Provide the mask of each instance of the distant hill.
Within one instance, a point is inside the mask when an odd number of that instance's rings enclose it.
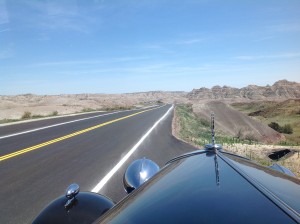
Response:
[[[0,120],[11,119],[20,119],[24,113],[28,111],[34,116],[45,116],[58,113],[59,115],[96,110],[102,110],[122,108],[127,108],[144,105],[154,104],[159,102],[168,103],[177,103],[181,104],[188,103],[199,104],[202,98],[204,101],[217,100],[226,101],[227,103],[236,102],[264,100],[270,101],[274,101],[300,98],[300,83],[292,82],[285,80],[279,80],[271,86],[260,87],[262,86],[250,85],[241,89],[225,86],[215,86],[211,89],[205,88],[195,89],[190,92],[176,91],[156,91],[116,94],[72,94],[50,95],[43,95],[27,94],[6,96],[0,94]]]
[[[271,86],[268,85],[266,86],[249,85],[243,88],[235,88],[227,86],[215,86],[210,89],[202,87],[202,88],[193,90],[186,95],[189,100],[202,99],[238,99],[261,100],[276,100],[293,99],[300,98],[300,83],[287,81],[288,80],[281,80],[276,82]]]

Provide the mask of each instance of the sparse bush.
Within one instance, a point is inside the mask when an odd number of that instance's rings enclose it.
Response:
[[[240,127],[237,131],[236,135],[234,136],[238,139],[242,139],[243,135],[243,129],[241,128]]]
[[[85,108],[81,110],[83,111],[81,112],[90,112],[95,111],[91,108]]]
[[[57,116],[58,115],[58,111],[53,111],[51,114],[51,116]]]
[[[110,111],[121,110],[130,110],[134,108],[133,106],[120,106],[116,105],[114,106],[103,108],[102,109],[106,111]]]
[[[0,119],[0,124],[6,123],[19,121],[19,119],[2,119],[1,121]]]
[[[30,119],[31,117],[31,112],[27,111],[25,111],[22,116],[21,119]]]
[[[282,133],[291,134],[293,133],[293,130],[290,124],[287,124],[283,126],[282,129]]]
[[[275,122],[271,122],[271,123],[267,125],[276,131],[280,132],[281,134],[280,125],[279,124]]]
[[[270,127],[278,132],[288,134],[292,134],[293,132],[293,130],[290,124],[285,124],[284,126],[280,126],[279,124],[275,122],[271,122],[268,126]]]
[[[39,114],[35,114],[30,117],[36,119],[37,118],[41,118],[45,116]]]
[[[249,141],[250,143],[251,145],[252,143],[253,142],[257,141],[257,139],[253,133],[249,133],[245,135],[244,139]]]
[[[210,127],[211,124],[209,123],[211,122],[203,118],[198,119],[200,120],[201,125],[205,126],[206,127]]]

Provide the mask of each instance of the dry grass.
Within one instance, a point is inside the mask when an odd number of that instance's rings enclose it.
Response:
[[[234,144],[233,144],[227,144],[223,145],[224,150],[237,154],[241,156],[249,158],[257,162],[262,165],[269,166],[275,163],[282,165],[286,167],[292,171],[299,179],[300,177],[300,151],[299,146],[289,146],[288,148],[284,146],[272,145],[257,144],[257,145]],[[272,160],[268,158],[268,155],[275,151],[283,150],[284,149],[289,149],[295,151],[292,155],[286,158],[284,158],[278,161],[272,161]]]

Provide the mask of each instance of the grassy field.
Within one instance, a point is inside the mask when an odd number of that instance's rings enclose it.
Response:
[[[254,118],[259,120],[265,124],[270,124],[271,122],[275,122],[282,126],[289,124],[293,130],[293,134],[285,134],[286,141],[280,143],[283,145],[300,145],[300,99],[292,99],[281,102],[268,101],[264,101],[245,103],[235,103],[230,105],[240,111]]]
[[[198,116],[193,112],[192,105],[177,105],[175,111],[175,119],[176,127],[173,134],[180,139],[193,145],[202,149],[205,144],[211,143],[211,134],[210,121],[199,116]],[[287,148],[286,146],[272,145],[267,145],[257,142],[247,140],[239,139],[235,137],[226,135],[220,130],[216,130],[215,139],[217,144],[222,144],[224,150],[249,158],[253,160],[262,165],[268,166],[273,164],[275,162],[268,158],[268,154],[274,151]],[[289,149],[295,150],[295,153],[290,157],[282,159],[276,162],[288,168],[294,172],[299,179],[300,177],[300,164],[299,151],[300,151],[298,146],[288,146]]]

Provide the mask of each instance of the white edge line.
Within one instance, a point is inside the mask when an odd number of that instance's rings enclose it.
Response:
[[[146,138],[161,121],[167,116],[169,112],[173,109],[174,105],[172,105],[172,107],[157,121],[155,123],[147,132],[134,146],[118,163],[114,166],[112,170],[107,173],[104,177],[91,191],[97,193],[98,193],[109,180],[119,169],[128,159],[137,149],[142,143]]]
[[[98,115],[90,117],[74,120],[66,122],[56,124],[43,127],[29,130],[28,131],[20,132],[8,135],[2,136],[0,136],[0,140],[1,139],[7,138],[20,135],[37,131],[49,128],[63,125],[75,122],[91,119],[104,116],[110,115],[123,112],[130,111],[141,110],[139,109],[134,109],[132,110],[128,110],[118,111],[110,113]],[[145,107],[147,108],[143,108],[141,109],[146,109],[150,107]],[[155,107],[154,105],[153,107]]]

